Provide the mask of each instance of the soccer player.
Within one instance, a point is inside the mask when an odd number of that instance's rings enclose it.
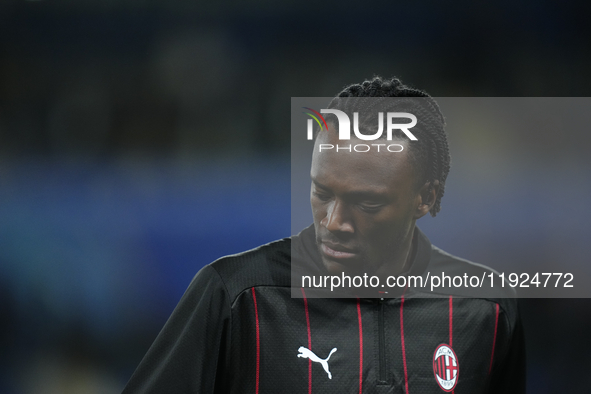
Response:
[[[523,336],[515,300],[502,293],[483,296],[468,294],[450,285],[432,292],[406,283],[407,279],[431,276],[489,275],[493,270],[450,255],[434,246],[415,224],[422,215],[439,213],[450,161],[443,117],[436,102],[424,92],[404,86],[399,79],[375,79],[346,87],[328,106],[325,126],[317,130],[311,169],[311,203],[314,223],[299,234],[237,255],[224,257],[201,269],[127,385],[126,393],[525,393],[525,360]],[[303,278],[360,278],[368,273],[384,284],[388,278],[404,279],[398,286],[344,285],[336,298],[323,297],[315,283],[306,286]],[[370,121],[385,111],[413,115],[418,123],[411,130],[398,129],[384,134],[381,152],[366,140],[376,129]],[[333,149],[344,142],[339,139],[340,114],[348,115],[356,132],[346,143],[363,147],[358,151]],[[375,148],[365,152],[365,145]]]

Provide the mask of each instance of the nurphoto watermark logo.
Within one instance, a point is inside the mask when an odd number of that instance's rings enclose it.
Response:
[[[417,138],[409,129],[413,128],[417,123],[417,119],[415,115],[405,112],[387,112],[385,116],[383,112],[378,112],[377,116],[378,120],[378,127],[376,132],[372,134],[364,134],[359,131],[359,112],[353,112],[353,129],[354,137],[360,140],[367,141],[374,141],[382,138],[385,130],[387,141],[392,141],[394,130],[399,130],[411,140],[416,142]],[[320,109],[320,112],[308,107],[302,107],[310,112],[302,112],[311,117],[307,122],[307,140],[314,140],[314,135],[313,130],[315,121],[321,130],[323,129],[328,130],[328,126],[327,122],[322,114],[331,114],[336,117],[338,125],[338,139],[344,141],[351,140],[351,122],[349,117],[345,112],[335,109]],[[328,144],[318,144],[319,152],[331,150],[353,152],[367,152],[374,149],[378,151],[382,150],[392,152],[400,152],[405,148],[399,144],[387,144],[374,143],[370,144],[338,145]],[[402,119],[409,119],[411,122],[403,123],[395,123],[394,119]],[[384,118],[386,119],[386,124],[384,128]]]

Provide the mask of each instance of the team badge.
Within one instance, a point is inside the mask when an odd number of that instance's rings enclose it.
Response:
[[[459,365],[457,357],[452,348],[446,344],[440,344],[434,352],[433,361],[433,367],[435,378],[441,389],[447,392],[451,392],[455,387],[457,383],[459,374]]]

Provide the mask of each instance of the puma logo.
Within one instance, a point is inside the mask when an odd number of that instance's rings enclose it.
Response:
[[[319,362],[323,367],[327,374],[329,379],[332,379],[332,376],[329,370],[328,361],[332,354],[337,351],[337,348],[333,348],[326,359],[321,359],[310,350],[307,348],[302,346],[297,350],[301,353],[296,356],[298,357],[307,358],[314,362]]]

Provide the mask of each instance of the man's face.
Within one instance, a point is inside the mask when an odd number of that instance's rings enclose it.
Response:
[[[332,149],[319,152],[319,143],[346,146],[369,142],[360,140],[339,141],[336,132],[329,125],[329,131],[321,131],[316,139],[311,168],[311,203],[318,246],[324,264],[330,273],[336,274],[381,273],[396,273],[401,270],[407,256],[403,250],[408,253],[416,219],[422,215],[416,211],[421,202],[408,152],[408,143],[402,140],[394,141],[377,140],[372,143],[401,144],[405,149],[401,152],[388,152],[383,145],[378,153],[374,147],[368,152],[352,152]]]

